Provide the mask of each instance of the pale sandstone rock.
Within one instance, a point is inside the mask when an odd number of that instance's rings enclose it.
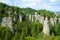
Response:
[[[44,21],[43,28],[43,33],[47,35],[50,35],[50,30],[47,17],[46,18]]]
[[[7,27],[6,26],[10,28],[13,34],[14,32],[12,24],[12,18],[10,17],[5,17],[1,19],[3,20],[2,21],[1,26]]]
[[[54,26],[54,18],[50,18],[50,21],[53,26]]]
[[[20,14],[19,17],[20,22],[22,22],[22,16]]]

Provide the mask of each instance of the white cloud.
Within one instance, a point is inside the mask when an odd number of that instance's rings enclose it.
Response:
[[[49,10],[52,6],[49,5],[45,3],[46,4],[40,4],[40,9],[44,9]]]
[[[23,2],[36,2],[41,1],[43,0],[23,0]]]
[[[34,0],[23,0],[25,7],[29,7],[34,8],[32,7],[36,6],[36,1]]]
[[[23,0],[23,2],[30,2],[35,0]]]
[[[31,3],[31,2],[27,4],[26,7],[32,7],[36,6],[36,3]]]
[[[50,0],[50,2],[54,3],[56,0]]]
[[[7,3],[8,2],[9,4],[9,1],[7,0],[0,0],[0,2]]]

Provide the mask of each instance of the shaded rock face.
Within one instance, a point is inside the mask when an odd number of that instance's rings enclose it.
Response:
[[[40,23],[42,23],[43,25],[44,21],[44,17],[40,16],[40,21],[39,19]]]
[[[10,17],[5,17],[3,18],[2,19],[1,26],[5,26],[4,27],[6,26],[10,28],[13,34],[14,32],[12,24],[12,18]]]
[[[59,24],[60,22],[60,17],[58,20]]]
[[[7,24],[7,20],[6,22],[7,18],[5,17],[1,19],[3,20],[2,21],[1,26],[6,26]]]
[[[30,21],[34,21],[34,15],[29,15],[29,19]]]
[[[57,25],[55,24],[59,22],[59,18],[58,20],[57,17],[53,17],[55,18],[50,18],[50,21],[53,26]]]
[[[57,17],[54,17],[54,21],[56,25],[57,22]]]
[[[38,15],[36,11],[34,15],[35,19],[35,23],[38,19]]]
[[[44,20],[44,17],[40,15],[36,12],[35,13],[34,17],[35,15],[35,22],[38,21],[43,24]]]
[[[19,18],[19,15],[15,10],[14,15],[14,21],[17,22]]]
[[[22,16],[20,14],[19,17],[20,22],[22,22]]]
[[[34,15],[28,15],[32,17],[28,17],[33,20],[31,21],[36,21],[34,22],[38,21],[43,24],[44,20],[44,17],[40,15],[39,15],[36,11]]]
[[[1,27],[2,18],[0,16],[0,25]]]
[[[29,16],[29,20],[31,20],[32,19],[30,14]]]
[[[43,33],[47,35],[50,35],[50,30],[48,22],[48,18],[46,17],[44,21],[43,28]]]
[[[50,22],[54,27],[54,18],[50,18]]]

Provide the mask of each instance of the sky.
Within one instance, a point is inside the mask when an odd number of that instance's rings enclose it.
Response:
[[[39,10],[40,9],[44,9],[56,12],[59,11],[60,11],[60,0],[0,0],[0,2],[5,3],[8,5],[15,6],[17,6],[21,8],[24,8],[28,7]]]

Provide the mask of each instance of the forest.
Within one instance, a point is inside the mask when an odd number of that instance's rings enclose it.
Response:
[[[57,22],[54,28],[53,25],[49,24],[50,28],[50,35],[49,36],[45,35],[44,34],[42,30],[43,30],[43,24],[39,23],[38,21],[36,22],[32,21],[34,22],[29,21],[28,17],[25,17],[26,14],[32,14],[32,15],[36,12],[38,12],[38,14],[44,16],[48,15],[50,17],[55,17],[57,15],[53,14],[55,13],[48,10],[43,9],[39,10],[36,10],[28,7],[26,8],[22,8],[15,6],[10,6],[6,4],[2,3],[0,3],[0,40],[60,40],[60,22]],[[22,18],[24,18],[22,22],[21,23],[17,17],[17,20],[18,21],[15,21],[11,20],[13,21],[14,33],[11,32],[10,28],[6,26],[6,27],[1,26],[1,22],[3,17],[7,16],[7,12],[10,11],[11,11],[11,15],[9,15],[13,18],[15,14],[14,15],[15,10],[17,12],[17,16],[19,15],[23,15],[24,17]],[[56,17],[59,18],[60,18],[60,14],[59,16]]]

